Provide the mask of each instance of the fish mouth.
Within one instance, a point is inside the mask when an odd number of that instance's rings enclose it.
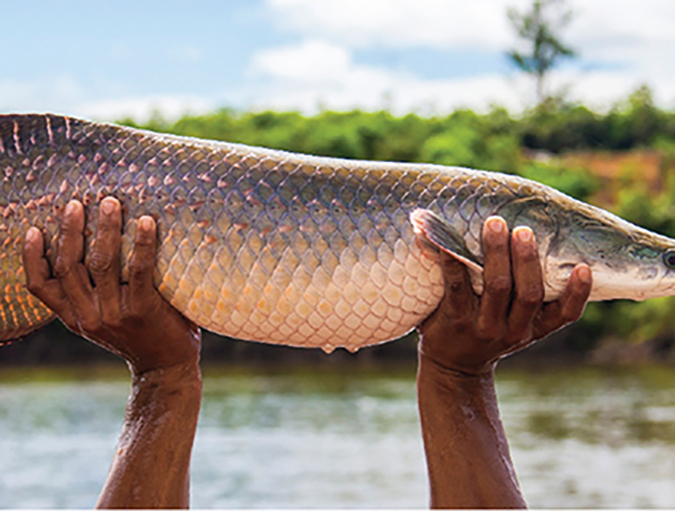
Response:
[[[658,288],[660,293],[656,297],[662,297],[675,296],[675,281],[671,280],[667,282],[663,282],[666,280],[666,276],[664,276],[660,279]],[[675,278],[675,276],[672,277]]]
[[[643,279],[643,285],[633,287],[631,294],[625,298],[637,301],[643,301],[647,299],[658,298],[662,298],[671,296],[675,296],[675,274],[669,276],[669,271],[664,274],[648,279]],[[647,285],[652,282],[651,286]]]

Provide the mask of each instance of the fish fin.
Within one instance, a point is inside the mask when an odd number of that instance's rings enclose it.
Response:
[[[415,209],[410,215],[410,219],[415,233],[418,237],[422,237],[422,242],[433,247],[437,250],[441,250],[449,254],[459,261],[466,265],[470,272],[474,288],[478,287],[482,289],[482,281],[483,267],[479,260],[468,248],[462,236],[450,224],[428,209]],[[480,285],[477,284],[479,279]]]
[[[12,285],[9,292],[0,303],[0,338],[0,347],[11,344],[21,339],[55,319],[54,313],[29,293],[25,287],[18,285],[16,290]],[[4,277],[0,273],[0,278]]]

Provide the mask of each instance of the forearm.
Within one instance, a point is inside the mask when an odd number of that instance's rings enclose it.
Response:
[[[98,508],[189,508],[189,475],[190,459],[201,401],[201,376],[198,365],[194,364],[151,371],[133,377],[132,391],[127,406],[125,421],[108,477],[97,504]]]
[[[473,376],[446,369],[420,354],[418,378],[418,401],[431,488],[431,506],[435,508],[524,508],[526,504],[521,494],[509,452],[507,441],[499,415],[492,374]]]

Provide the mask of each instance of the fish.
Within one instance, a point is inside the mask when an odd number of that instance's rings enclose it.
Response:
[[[312,156],[237,144],[168,135],[52,114],[0,115],[0,343],[20,338],[51,321],[55,314],[27,291],[20,255],[25,233],[34,224],[44,233],[47,257],[53,265],[55,240],[66,203],[77,198],[85,207],[85,246],[89,251],[95,237],[100,200],[114,195],[123,207],[122,282],[128,278],[128,263],[139,216],[150,215],[157,221],[158,248],[153,281],[162,297],[198,326],[232,338],[332,351],[339,346],[353,352],[363,347],[400,338],[417,326],[437,308],[444,292],[439,253],[446,251],[467,265],[476,294],[483,292],[481,231],[484,220],[493,215],[504,217],[510,229],[528,225],[537,237],[547,302],[559,297],[576,263],[588,263],[594,275],[590,300],[637,299],[675,295],[675,241],[632,224],[604,210],[576,200],[542,184],[513,175],[440,165],[362,161]]]

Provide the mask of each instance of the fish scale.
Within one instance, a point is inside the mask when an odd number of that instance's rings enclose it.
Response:
[[[532,226],[539,241],[543,264],[552,241],[550,224],[535,214],[542,203],[563,211],[580,211],[581,204],[547,187],[514,176],[433,165],[366,162],[314,157],[220,142],[165,135],[53,115],[0,115],[0,246],[0,341],[6,341],[22,336],[51,320],[54,314],[26,291],[19,253],[23,237],[31,224],[44,230],[49,260],[65,205],[74,197],[84,202],[86,214],[85,245],[90,248],[95,237],[99,203],[104,196],[114,195],[123,204],[122,277],[124,281],[138,217],[147,213],[157,220],[158,240],[155,283],[162,296],[187,317],[204,328],[234,338],[295,346],[356,349],[403,336],[429,315],[441,301],[443,288],[437,250],[418,240],[409,218],[418,207],[436,214],[463,238],[469,252],[482,261],[480,234],[484,219],[499,212],[512,227],[516,222]],[[546,275],[546,299],[556,299],[562,288]],[[614,221],[608,214],[593,208],[589,214]],[[481,284],[473,278],[478,292]]]

